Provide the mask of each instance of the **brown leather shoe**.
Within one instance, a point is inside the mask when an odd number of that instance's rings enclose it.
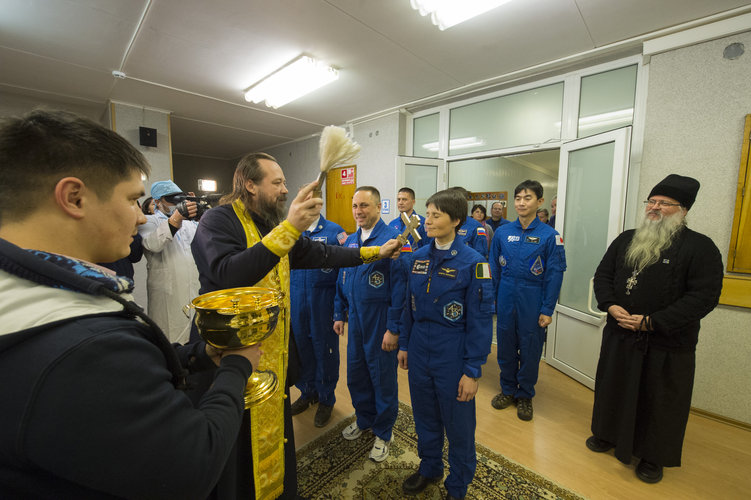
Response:
[[[532,420],[533,416],[533,411],[532,400],[528,398],[518,398],[517,403],[517,414],[518,418],[524,421],[528,421]]]
[[[499,410],[504,409],[516,403],[514,396],[504,394],[501,392],[492,399],[491,403],[494,408]]]

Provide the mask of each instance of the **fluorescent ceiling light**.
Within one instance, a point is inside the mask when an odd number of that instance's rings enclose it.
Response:
[[[434,25],[438,26],[440,30],[444,30],[488,11],[510,1],[511,0],[410,0],[412,8],[419,11],[420,15],[425,16],[430,15],[432,21]]]
[[[473,136],[471,137],[467,137],[451,139],[449,143],[449,150],[465,149],[484,145],[486,141]],[[439,142],[430,142],[422,145],[422,148],[429,151],[437,152],[439,149]]]
[[[579,118],[579,128],[583,129],[610,126],[624,125],[629,124],[633,121],[633,108],[624,109]]]
[[[267,107],[278,108],[323,86],[337,79],[339,75],[337,70],[320,62],[308,56],[300,56],[278,70],[253,85],[245,91],[245,100],[256,104],[264,100]]]

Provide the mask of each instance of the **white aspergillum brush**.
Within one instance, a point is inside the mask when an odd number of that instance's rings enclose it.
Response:
[[[314,197],[322,197],[322,186],[328,172],[332,168],[338,165],[349,163],[357,157],[361,149],[360,145],[353,141],[348,137],[344,128],[335,126],[325,126],[322,132],[319,144],[320,166],[320,174],[317,180],[317,186],[312,193]]]

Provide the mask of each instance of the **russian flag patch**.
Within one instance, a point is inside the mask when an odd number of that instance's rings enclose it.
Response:
[[[487,233],[484,227],[478,227],[477,230],[477,234],[485,236],[487,235]]]

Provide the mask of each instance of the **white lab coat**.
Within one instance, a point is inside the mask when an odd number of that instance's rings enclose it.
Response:
[[[192,254],[190,246],[195,234],[198,223],[194,221],[184,220],[180,228],[173,237],[170,230],[167,216],[158,210],[152,215],[148,215],[146,223],[139,227],[139,233],[143,239],[143,247],[147,262],[147,272],[148,314],[163,330],[171,342],[183,344],[189,340],[191,322],[182,309],[198,295],[199,285],[198,272]]]

